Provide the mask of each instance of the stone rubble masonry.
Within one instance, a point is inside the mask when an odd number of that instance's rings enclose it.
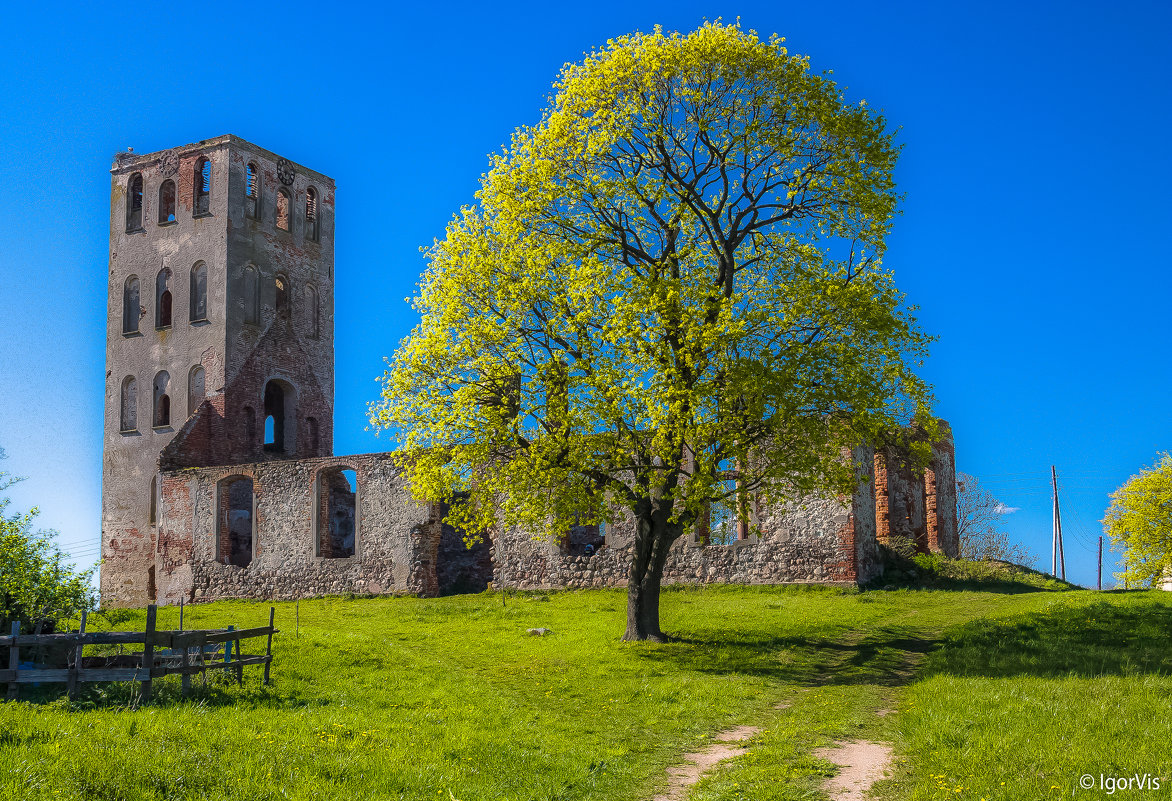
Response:
[[[469,548],[462,532],[443,522],[446,504],[416,502],[391,453],[333,457],[334,185],[332,179],[231,135],[154,153],[116,156],[112,173],[103,486],[101,595],[104,606],[207,601],[222,598],[291,599],[332,593],[433,595],[493,587],[527,589],[626,585],[635,526],[629,516],[617,513],[601,538],[596,526],[584,526],[558,544],[543,533],[498,527]],[[751,520],[738,521],[736,542],[720,546],[696,531],[673,544],[665,570],[665,584],[736,583],[868,583],[883,573],[882,545],[895,535],[911,538],[920,550],[957,554],[954,451],[947,428],[926,471],[917,471],[893,449],[857,448],[842,455],[857,466],[859,487],[849,498],[815,494],[767,507],[760,498],[747,499]],[[354,554],[331,557],[326,497],[330,485],[347,501],[336,470],[356,471]],[[284,448],[267,448],[263,443],[268,385],[283,387]],[[207,265],[207,320],[190,321],[189,277],[195,263]],[[213,166],[209,214],[193,215],[194,167],[206,156]],[[157,372],[170,374],[171,423],[152,427],[152,387]],[[140,281],[139,331],[123,333],[123,287],[131,275]],[[155,329],[156,274],[169,271],[173,321],[168,328]],[[143,177],[142,229],[126,231],[128,183],[136,172]],[[138,426],[121,431],[121,384],[127,376],[137,381]],[[177,184],[176,221],[158,224],[159,185],[169,178]],[[283,187],[292,196],[292,230],[275,227],[276,192]],[[308,236],[303,213],[308,187],[318,192],[319,237]],[[258,166],[260,195],[256,215],[245,198],[246,167]],[[188,409],[188,376],[195,365],[204,368],[203,396]],[[252,509],[238,507],[244,486],[226,489],[240,477],[252,481]],[[247,303],[249,274],[257,275],[255,304]],[[286,302],[278,302],[277,276],[287,283]]]

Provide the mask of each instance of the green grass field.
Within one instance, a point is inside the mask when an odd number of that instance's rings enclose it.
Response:
[[[731,725],[762,726],[747,755],[725,763],[692,789],[692,799],[817,799],[832,767],[809,752],[838,738],[865,737],[893,742],[897,753],[895,776],[875,788],[883,799],[1029,799],[1109,796],[1077,789],[1080,774],[1154,774],[1172,791],[1172,599],[1167,594],[1061,591],[976,576],[932,589],[856,592],[830,589],[713,587],[664,592],[662,620],[677,641],[662,645],[621,643],[626,598],[612,590],[516,595],[494,593],[446,598],[319,599],[300,603],[300,633],[294,633],[294,605],[278,604],[272,685],[261,686],[259,669],[248,669],[243,687],[219,678],[181,699],[177,677],[155,682],[155,699],[135,709],[135,685],[92,685],[71,705],[54,686],[17,703],[0,703],[0,798],[7,799],[497,799],[647,799],[665,785],[665,768]],[[187,608],[185,627],[255,626],[267,623],[268,603],[223,602]],[[159,610],[159,628],[176,628],[178,609]],[[115,628],[141,628],[145,614],[135,611]],[[1112,798],[1150,798],[1160,793],[1120,790]],[[526,636],[531,627],[549,627],[550,637]]]

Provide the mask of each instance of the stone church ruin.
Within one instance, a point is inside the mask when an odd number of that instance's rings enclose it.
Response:
[[[465,548],[462,533],[443,522],[445,504],[416,502],[391,454],[333,455],[334,333],[334,180],[230,135],[150,154],[118,154],[112,172],[103,472],[101,597],[107,606],[239,598],[289,599],[331,593],[432,595],[484,589],[625,586],[633,526],[629,519],[578,528],[560,543],[512,528],[489,532],[480,545]],[[953,449],[947,432],[922,473],[907,467],[900,453],[858,448],[850,455],[863,482],[851,497],[805,497],[770,508],[751,498],[748,520],[737,520],[735,511],[714,509],[710,519],[672,547],[664,583],[870,582],[883,572],[881,544],[898,535],[920,550],[956,555],[958,543]]]

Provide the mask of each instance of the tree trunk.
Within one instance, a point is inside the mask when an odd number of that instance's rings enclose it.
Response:
[[[628,579],[627,627],[622,639],[626,641],[643,641],[666,642],[668,638],[662,633],[659,623],[659,606],[661,581],[668,550],[679,533],[672,531],[668,525],[653,519],[638,519],[635,550]]]

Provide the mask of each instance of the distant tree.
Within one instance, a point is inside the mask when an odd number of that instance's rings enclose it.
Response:
[[[1114,576],[1130,587],[1157,586],[1172,575],[1172,455],[1165,453],[1155,465],[1132,476],[1111,495],[1111,503],[1102,520],[1104,531],[1113,543],[1112,548],[1123,552],[1125,569]]]
[[[1035,557],[1024,545],[1011,542],[1008,536],[1001,528],[1001,521],[1007,510],[1006,506],[982,486],[975,476],[958,472],[956,477],[959,548],[959,554],[962,558],[978,560],[999,560],[1029,566],[1033,564]]]
[[[464,208],[433,248],[414,304],[422,320],[401,346],[383,379],[382,400],[371,408],[372,423],[399,435],[410,485],[422,498],[466,497],[450,515],[469,532],[504,524],[559,536],[577,522],[599,519],[624,506],[634,520],[625,640],[660,639],[659,588],[668,550],[712,505],[731,504],[746,518],[749,492],[771,499],[814,491],[851,492],[859,479],[844,450],[879,438],[927,411],[928,389],[913,373],[928,346],[880,259],[897,200],[891,176],[898,150],[882,118],[862,103],[848,104],[832,80],[810,73],[807,60],[739,28],[713,22],[689,34],[624,35],[563,72],[552,104],[536,127],[519,129],[483,180],[476,208]]]
[[[24,514],[8,514],[10,499],[0,496],[0,633],[9,634],[12,621],[20,621],[24,632],[29,633],[51,630],[63,620],[97,606],[91,582],[97,566],[78,573],[74,572],[67,557],[53,542],[56,532],[52,530],[34,530],[33,524],[38,511],[36,507]],[[20,479],[0,470],[0,492],[5,491]]]

